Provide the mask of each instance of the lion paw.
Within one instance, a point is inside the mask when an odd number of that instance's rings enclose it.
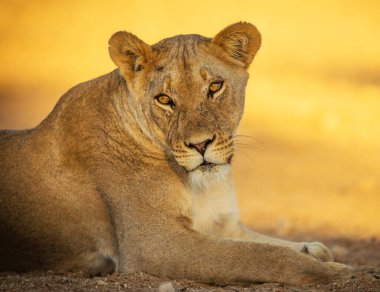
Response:
[[[304,253],[324,262],[333,262],[334,260],[332,253],[329,248],[328,248],[323,244],[319,242],[304,242],[302,248],[301,246],[300,252]]]

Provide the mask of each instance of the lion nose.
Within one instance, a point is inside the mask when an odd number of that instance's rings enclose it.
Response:
[[[213,139],[207,139],[201,142],[197,143],[191,143],[187,144],[188,147],[193,148],[196,150],[203,156],[208,146],[208,145],[212,143],[214,139],[214,137],[211,138]]]

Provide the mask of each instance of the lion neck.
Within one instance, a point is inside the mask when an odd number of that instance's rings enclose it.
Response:
[[[149,157],[156,156],[162,158],[165,156],[165,139],[153,120],[150,120],[148,115],[146,115],[142,106],[132,94],[128,87],[128,82],[123,82],[120,90],[112,96],[113,109],[117,120],[116,124],[118,125],[120,131],[124,131],[128,135],[131,145],[142,150],[142,154],[146,153]]]
[[[52,112],[40,125],[36,130],[48,133],[53,133],[57,152],[61,154],[63,164],[78,168],[99,167],[99,163],[107,161],[115,166],[125,164],[130,160],[135,164],[140,160],[147,164],[158,163],[165,160],[165,152],[157,140],[153,139],[145,123],[135,117],[135,110],[129,101],[130,95],[124,83],[116,70],[108,74],[76,86],[63,95]]]

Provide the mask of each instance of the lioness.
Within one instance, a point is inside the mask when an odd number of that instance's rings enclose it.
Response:
[[[118,68],[113,72],[76,86],[64,94],[54,109],[42,123],[34,129],[19,131],[2,131],[0,137],[0,270],[26,271],[31,270],[80,271],[90,274],[142,271],[159,276],[171,278],[186,278],[208,283],[227,284],[259,282],[277,282],[299,284],[322,283],[351,276],[351,268],[333,263],[330,251],[321,243],[289,242],[257,234],[240,223],[231,178],[231,163],[233,156],[235,134],[243,112],[245,91],[248,76],[247,69],[260,46],[261,39],[256,27],[248,23],[236,23],[225,28],[212,39],[197,35],[181,35],[165,39],[151,47],[131,33],[118,31],[109,41],[110,56]]]

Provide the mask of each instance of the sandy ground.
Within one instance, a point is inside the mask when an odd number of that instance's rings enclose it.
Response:
[[[331,283],[327,285],[309,286],[293,286],[274,283],[259,284],[246,287],[229,286],[225,287],[212,286],[187,280],[178,280],[172,281],[155,277],[142,273],[136,273],[124,275],[119,274],[115,274],[107,276],[87,278],[80,274],[56,274],[52,272],[37,272],[24,274],[8,273],[0,273],[0,291],[111,291],[159,291],[163,292],[180,291],[380,291],[380,241],[373,238],[368,240],[336,239],[327,239],[319,238],[332,248],[337,261],[346,263],[355,267],[362,267],[355,278],[351,280]],[[296,235],[298,239],[302,238],[307,239],[308,235]]]

